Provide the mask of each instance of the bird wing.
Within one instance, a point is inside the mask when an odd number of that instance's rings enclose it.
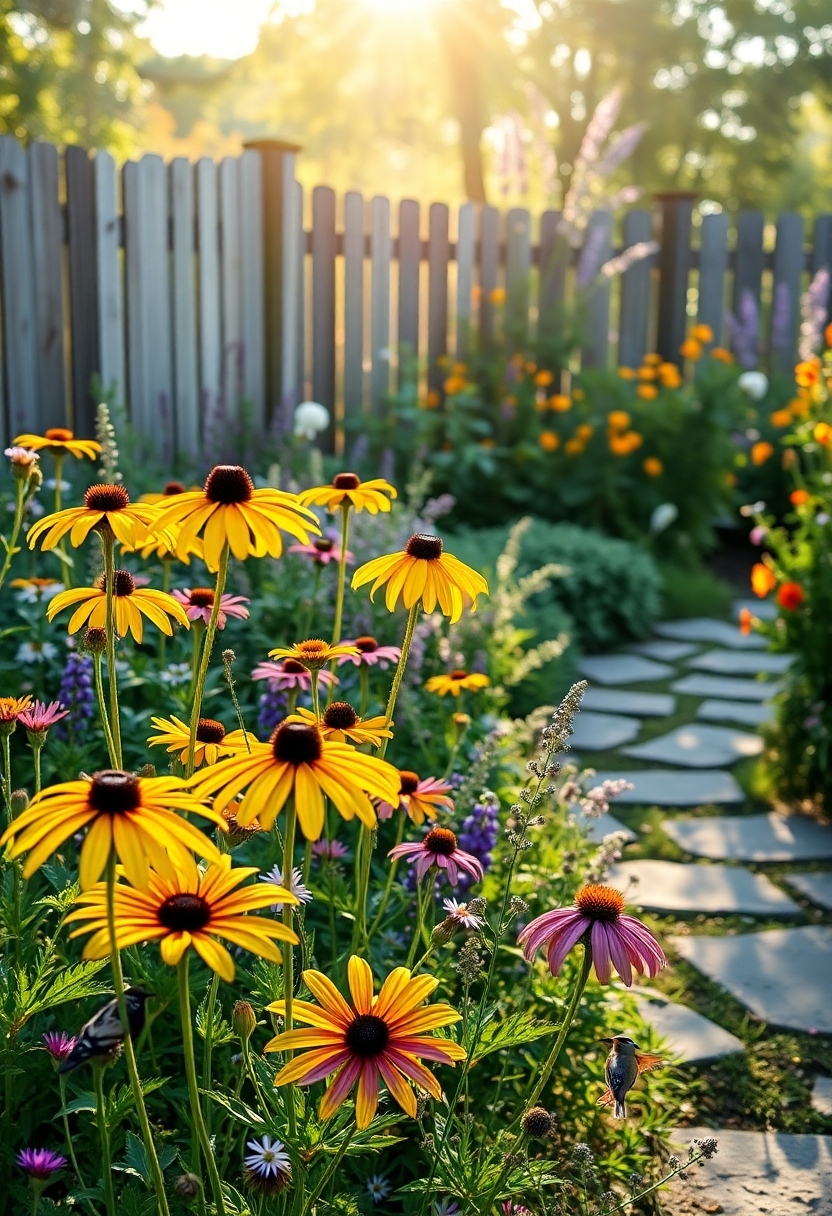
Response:
[[[606,1106],[610,1106],[614,1104],[615,1100],[610,1088],[607,1088],[602,1094],[597,1101],[597,1104]]]
[[[637,1054],[638,1073],[640,1074],[654,1069],[660,1067],[664,1064],[664,1060],[658,1055],[646,1053]]]

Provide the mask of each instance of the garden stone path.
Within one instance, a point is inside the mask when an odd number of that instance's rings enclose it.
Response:
[[[598,713],[587,709],[577,717],[570,742],[577,747],[596,751],[612,749],[630,741],[639,733],[641,724],[638,718]]]
[[[632,831],[611,814],[605,813],[599,816],[585,816],[578,803],[574,803],[570,809],[575,816],[576,820],[585,830],[590,840],[600,844],[606,836],[616,833],[622,835],[628,843],[637,839],[636,833]]]
[[[760,620],[769,621],[776,619],[777,609],[775,603],[754,599],[741,599],[734,602],[733,609],[734,618],[738,620],[743,609],[749,611]]]
[[[650,639],[628,646],[626,655],[594,656],[582,667],[592,684],[583,701],[588,711],[641,719],[642,740],[608,747],[593,757],[592,730],[578,737],[599,770],[593,781],[622,777],[635,785],[616,800],[623,805],[668,808],[661,828],[685,855],[679,862],[648,856],[622,861],[611,869],[610,882],[625,893],[628,904],[689,921],[667,940],[680,956],[771,1028],[832,1035],[832,928],[827,913],[832,907],[832,828],[801,814],[751,813],[744,787],[753,779],[746,766],[763,748],[759,730],[774,718],[772,699],[781,687],[790,657],[768,653],[766,640],[757,634],[743,635],[733,622],[698,618],[658,623]],[[694,1167],[687,1182],[675,1182],[661,1203],[668,1216],[700,1216],[704,1211],[734,1216],[832,1216],[832,1137],[713,1129],[679,1131],[679,1143],[711,1134],[720,1138],[720,1153],[702,1169]],[[665,1041],[664,1051],[691,1064],[745,1049],[742,1041],[708,1018],[708,1007],[688,1008],[647,985],[633,991],[642,1017]],[[832,1076],[816,1076],[812,1100],[815,1111],[832,1119]],[[773,618],[770,603],[741,600],[734,605],[735,620],[743,607],[764,620]],[[703,933],[697,926],[702,916],[730,918],[723,929],[715,918]],[[665,668],[667,675],[647,674],[632,661]],[[772,929],[772,919],[793,917],[794,925]],[[658,719],[674,715],[683,707],[668,732]],[[592,837],[597,840],[608,823],[596,820]],[[639,685],[650,678],[658,682],[646,692]]]

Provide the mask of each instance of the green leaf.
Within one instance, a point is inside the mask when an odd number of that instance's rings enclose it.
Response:
[[[231,1095],[223,1094],[213,1090],[200,1090],[203,1094],[218,1105],[222,1107],[237,1121],[253,1128],[266,1128],[267,1124],[260,1114],[240,1099]]]
[[[224,1019],[221,1006],[217,1000],[213,1003],[210,1027],[207,1018],[209,996],[207,992],[196,1011],[195,1020],[197,1032],[203,1039],[207,1039],[210,1028],[212,1043],[214,1047],[220,1046],[229,1042],[235,1041],[236,1037],[230,1024]]]
[[[28,1004],[26,1012],[28,1017],[66,1003],[82,1000],[88,997],[102,995],[108,992],[109,988],[93,979],[108,963],[107,959],[86,961],[68,966],[59,972],[42,994],[37,996]]]
[[[480,1030],[476,1043],[473,1042],[473,1029],[465,1044],[469,1051],[470,1064],[473,1064],[494,1052],[529,1043],[556,1032],[558,1028],[556,1024],[530,1019],[526,1014],[516,1013],[501,1021],[492,1018]]]
[[[96,1107],[96,1102],[95,1095],[90,1092],[86,1092],[67,1102],[65,1106],[58,1114],[67,1114],[95,1111]]]
[[[133,1131],[127,1131],[126,1136],[124,1161],[117,1163],[113,1163],[113,1169],[138,1177],[150,1188],[152,1181],[152,1170],[143,1141]],[[178,1149],[171,1145],[167,1145],[158,1150],[158,1157],[160,1166],[163,1172],[178,1156]]]

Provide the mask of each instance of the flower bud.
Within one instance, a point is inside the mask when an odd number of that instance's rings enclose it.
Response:
[[[155,765],[148,763],[139,768],[137,772],[137,776],[142,779],[154,778],[157,774]]]
[[[447,918],[435,926],[431,935],[431,944],[434,945],[444,944],[450,941],[459,927],[459,922],[452,916]]]
[[[527,1109],[521,1117],[521,1126],[523,1130],[530,1138],[541,1139],[550,1134],[554,1128],[555,1122],[554,1117],[543,1107],[533,1107]]]
[[[106,630],[102,628],[87,628],[83,636],[82,643],[82,648],[92,654],[97,655],[101,654],[106,650],[107,640]]]
[[[28,792],[24,789],[19,789],[12,792],[10,796],[10,803],[11,813],[14,818],[27,809],[29,802]]]
[[[243,1043],[248,1042],[257,1024],[256,1016],[253,1008],[248,1001],[237,1001],[233,1007],[231,1019],[234,1032]]]
[[[196,1199],[200,1193],[201,1187],[199,1178],[194,1173],[185,1173],[176,1179],[173,1186],[174,1194],[180,1199],[187,1202]]]

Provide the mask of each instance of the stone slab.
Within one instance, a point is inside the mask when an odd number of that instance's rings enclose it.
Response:
[[[604,685],[615,685],[663,680],[675,674],[673,668],[638,655],[624,654],[585,656],[579,662],[579,669],[583,675]]]
[[[802,815],[785,816],[772,812],[767,814],[667,820],[662,825],[664,831],[686,852],[716,860],[759,862],[782,862],[804,860],[832,859],[832,829]]]
[[[590,687],[585,692],[582,701],[582,709],[605,712],[618,712],[644,717],[663,717],[673,715],[677,699],[670,694],[642,692],[607,688]]]
[[[702,647],[698,644],[678,641],[658,639],[652,639],[647,641],[633,643],[625,648],[626,650],[663,662],[674,662],[692,655]]]
[[[578,804],[573,804],[570,809],[578,824],[584,828],[589,838],[592,842],[600,844],[604,837],[616,833],[622,833],[626,838],[625,843],[637,840],[637,834],[628,828],[610,813],[606,813],[600,816],[589,817],[584,814]]]
[[[705,617],[659,622],[653,626],[653,632],[662,637],[674,640],[717,644],[739,650],[765,649],[768,645],[768,640],[755,633],[743,635],[737,624]]]
[[[824,1076],[816,1076],[814,1083],[811,1100],[813,1109],[825,1117],[832,1117],[832,1077]]]
[[[792,887],[820,907],[832,910],[832,872],[817,872],[801,874],[789,874],[784,876],[784,880]]]
[[[677,1178],[662,1195],[662,1210],[670,1216],[701,1216],[705,1213],[720,1213],[724,1216],[830,1216],[832,1212],[832,1136],[695,1128],[683,1128],[673,1133],[673,1147],[684,1160],[690,1140],[715,1136],[719,1142],[718,1153],[701,1168],[692,1169],[685,1180]]]
[[[635,998],[640,1016],[664,1039],[673,1055],[687,1063],[699,1063],[744,1051],[744,1044],[740,1039],[694,1010],[669,1000],[661,994],[646,988],[635,988],[631,990]]]
[[[776,619],[777,615],[777,607],[774,602],[755,599],[741,599],[734,602],[733,609],[734,618],[738,620],[742,610],[746,609],[761,620],[768,621]]]
[[[634,783],[635,789],[623,792],[616,801],[626,804],[668,806],[674,807],[740,803],[745,799],[744,792],[730,773],[723,770],[650,770],[610,771],[600,772],[595,776],[598,784],[607,779],[624,779]]]
[[[691,863],[679,863],[660,860],[639,860],[618,863],[610,868],[609,883],[625,893],[628,902],[652,911],[700,913],[713,915],[737,914],[781,916],[799,915],[802,908],[766,877],[740,867]]]
[[[763,742],[759,736],[733,728],[691,723],[644,743],[624,748],[623,753],[634,758],[695,768],[713,768],[734,763],[741,759],[756,756],[763,750]]]
[[[774,713],[771,703],[763,702],[747,702],[708,698],[699,705],[696,712],[696,719],[721,722],[732,722],[751,727],[759,727],[773,721]]]
[[[750,651],[735,651],[723,649],[713,649],[690,658],[688,667],[717,674],[734,675],[783,674],[793,662],[793,655]]]
[[[635,738],[642,725],[638,718],[598,713],[583,709],[575,718],[573,733],[569,742],[577,747],[595,751],[619,747]]]
[[[673,937],[669,940],[682,957],[711,979],[720,984],[758,1017],[769,1025],[805,1032],[832,1034],[832,926],[813,925],[796,928],[778,929],[725,937],[701,936]]]
[[[780,682],[752,680],[705,674],[691,673],[673,684],[672,688],[674,692],[695,696],[756,701],[764,701],[773,697],[782,687]]]

